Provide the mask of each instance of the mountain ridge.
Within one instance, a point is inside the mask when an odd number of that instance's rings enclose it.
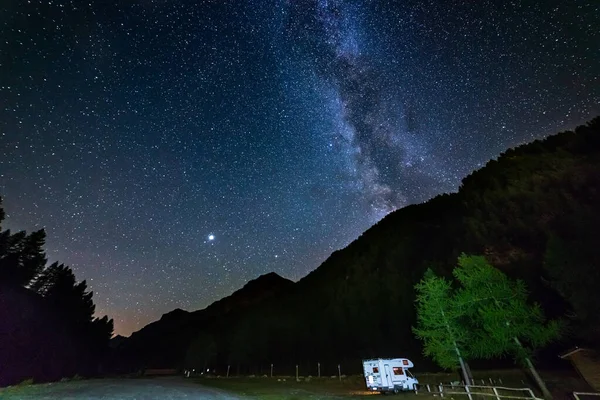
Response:
[[[285,278],[274,272],[268,272],[248,281],[240,288],[236,290],[229,295],[214,301],[205,307],[204,308],[192,311],[188,311],[180,308],[176,308],[166,313],[162,314],[160,318],[157,320],[150,322],[143,327],[131,333],[131,335],[127,337],[122,335],[115,335],[120,337],[129,338],[134,334],[139,332],[150,325],[161,321],[165,321],[187,315],[205,312],[212,309],[223,301],[233,296],[239,295],[239,292],[252,288],[257,285],[262,284],[268,280],[271,284],[276,284],[275,281],[281,281],[279,282],[287,281],[295,284],[292,280]]]
[[[193,311],[188,311],[178,308],[164,314],[159,319],[148,324],[119,342],[118,347],[129,360],[129,364],[136,363],[137,359],[141,359],[144,365],[150,365],[158,367],[169,366],[168,362],[164,363],[160,360],[163,355],[167,360],[181,355],[185,350],[194,336],[200,332],[208,325],[213,324],[215,319],[226,319],[276,295],[295,284],[294,282],[273,272],[269,272],[247,282],[242,287],[231,294],[210,304],[205,308]],[[165,342],[178,343],[178,350],[167,349],[158,357],[145,357],[143,348],[154,348],[159,354]]]
[[[464,178],[458,192],[439,195],[423,203],[410,205],[391,213],[368,229],[346,247],[335,251],[317,268],[278,294],[277,301],[256,302],[233,317],[211,319],[210,329],[203,332],[208,345],[219,350],[204,353],[205,361],[221,367],[236,363],[238,372],[260,373],[262,366],[274,363],[293,372],[295,365],[318,360],[324,365],[343,363],[350,371],[361,366],[359,360],[364,357],[401,355],[415,360],[425,367],[433,365],[422,356],[420,344],[412,334],[411,327],[414,323],[414,286],[428,267],[443,276],[450,276],[459,253],[484,254],[494,264],[511,276],[525,280],[530,287],[532,298],[545,306],[550,314],[564,312],[564,304],[558,300],[561,294],[548,285],[547,254],[551,246],[549,238],[557,237],[569,244],[572,237],[583,238],[591,243],[600,237],[586,226],[574,225],[574,221],[597,221],[600,211],[600,118],[595,118],[586,125],[507,150]],[[187,366],[186,350],[182,349],[180,356],[161,360],[172,366]],[[336,373],[325,368],[324,373]]]

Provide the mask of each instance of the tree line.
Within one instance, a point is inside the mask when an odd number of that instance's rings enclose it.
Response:
[[[88,376],[102,372],[102,365],[113,330],[113,320],[106,317],[95,317],[95,306],[85,280],[78,282],[71,268],[57,262],[48,265],[48,260],[44,249],[46,234],[43,229],[28,234],[24,231],[13,233],[9,230],[1,230],[1,224],[5,217],[0,197],[0,366],[0,386],[15,384],[23,380],[48,381],[77,375]]]

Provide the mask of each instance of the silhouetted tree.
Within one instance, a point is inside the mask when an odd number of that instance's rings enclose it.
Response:
[[[92,300],[93,293],[87,291],[87,285],[85,280],[81,282],[77,283],[75,276],[70,268],[62,264],[55,263],[46,269],[42,275],[47,282],[45,285],[45,290],[41,293],[48,303],[55,308],[60,315],[72,326],[79,329],[85,327],[92,322],[95,310],[95,306]]]
[[[567,314],[570,321],[570,333],[579,340],[584,341],[584,345],[596,347],[600,347],[600,343],[593,339],[600,336],[600,292],[598,288],[600,281],[600,257],[597,246],[600,241],[594,232],[599,225],[595,224],[594,228],[589,230],[588,237],[573,237],[568,241],[562,240],[555,235],[550,237],[546,250],[544,261],[544,265],[550,276],[550,283],[564,298],[570,304],[571,312]]]
[[[33,377],[37,379],[50,380],[79,373],[87,374],[96,372],[96,365],[103,356],[113,332],[113,321],[106,317],[94,318],[95,306],[92,299],[92,292],[88,291],[86,281],[77,282],[72,270],[63,264],[56,262],[46,267],[47,259],[43,248],[45,243],[46,234],[43,228],[28,235],[24,231],[13,234],[8,230],[0,232],[0,300],[11,305],[1,322],[0,333],[9,332],[0,341],[10,349],[20,349],[22,362],[13,372],[13,378],[0,379],[0,383],[17,383],[11,380],[20,376]],[[42,322],[51,333],[44,334],[44,330],[37,327]],[[5,216],[0,200],[0,224]],[[2,353],[9,357],[12,351],[5,349]],[[9,361],[0,359],[0,364],[5,365]],[[23,308],[14,305],[23,302]]]
[[[47,260],[43,248],[45,241],[45,232],[43,229],[27,235],[24,231],[13,234],[8,231],[3,232],[0,236],[0,281],[21,286],[27,286],[43,269]]]

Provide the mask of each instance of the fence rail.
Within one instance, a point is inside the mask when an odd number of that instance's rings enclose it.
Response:
[[[577,400],[581,400],[580,397],[581,396],[591,396],[600,397],[600,393],[598,392],[573,392],[573,397]]]
[[[419,385],[419,390],[426,388],[429,393],[436,394],[443,398],[446,395],[466,395],[472,400],[473,396],[483,396],[494,397],[498,400],[505,399],[530,400],[542,400],[542,399],[537,398],[530,388],[513,388],[497,386],[462,385],[446,385],[441,384],[437,385]],[[518,393],[524,394],[519,397]],[[502,392],[508,392],[511,394],[506,394]]]

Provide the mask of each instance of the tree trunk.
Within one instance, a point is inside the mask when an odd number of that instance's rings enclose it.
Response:
[[[458,355],[459,361],[463,375],[463,380],[464,378],[465,385],[471,385],[471,380],[470,382],[469,376],[466,369],[464,360],[463,359],[460,355],[460,353],[457,347],[455,347],[455,349]]]
[[[541,390],[544,398],[549,400],[552,399],[552,395],[546,386],[545,383],[537,372],[529,358],[526,358],[525,361],[529,370],[531,373],[534,379]]]
[[[463,375],[463,378],[466,386],[471,384],[470,378],[469,380],[469,375],[465,366],[465,363],[458,348],[457,344],[455,340],[453,340],[454,348],[458,358]],[[440,307],[441,314],[446,324],[446,327],[449,335],[452,335],[450,327],[448,322],[445,316],[445,314],[444,310]]]
[[[464,362],[467,375],[471,384],[474,384],[475,381],[474,380],[472,372],[468,363],[468,362],[464,361],[466,362]]]
[[[552,399],[552,395],[546,386],[544,381],[542,379],[533,365],[529,357],[526,357],[525,360],[526,365],[537,384],[541,390],[544,398],[549,400]],[[524,348],[523,347],[517,337],[513,337],[515,342],[520,348]]]

